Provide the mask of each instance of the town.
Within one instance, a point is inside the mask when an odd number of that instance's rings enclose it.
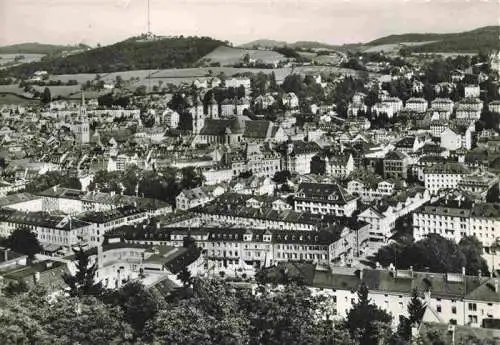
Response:
[[[204,76],[169,85],[149,76],[142,86],[116,73],[105,81],[100,72],[77,87],[81,89],[68,98],[52,95],[49,81],[58,80],[50,71],[38,70],[26,77],[2,79],[5,84],[21,84],[30,93],[37,87],[38,102],[0,104],[0,280],[5,296],[21,296],[42,287],[48,296],[93,294],[94,287],[120,293],[112,298],[138,298],[142,308],[155,293],[180,300],[187,290],[219,291],[221,298],[233,298],[229,291],[245,291],[254,296],[285,293],[295,283],[326,303],[318,318],[336,323],[348,319],[344,336],[337,334],[340,344],[345,344],[411,344],[441,336],[443,345],[460,338],[460,344],[497,344],[500,340],[500,52],[444,56],[406,52],[402,47],[398,52],[366,52],[330,53],[339,69],[306,69],[312,62],[288,56],[267,69],[251,69],[264,64],[247,54],[234,65],[245,71],[230,74],[213,65]],[[150,325],[136,315],[130,321],[133,329],[118,330],[116,343],[129,343],[147,334]],[[386,327],[358,337],[348,327],[361,327],[362,311],[353,322],[353,310],[364,309]],[[182,330],[154,330],[158,340],[181,344]],[[186,315],[165,315],[158,306],[160,321],[175,328],[175,318],[189,322]],[[1,336],[10,341],[8,315],[0,311]],[[315,319],[314,313],[293,309],[299,318]],[[228,291],[204,285],[213,281],[230,286]],[[244,344],[243,340],[219,340],[218,344]],[[276,76],[275,68],[289,68],[289,74]],[[84,304],[90,314],[102,312]],[[370,299],[380,313],[368,308]],[[267,285],[273,293],[258,292]],[[254,344],[272,344],[263,340]]]

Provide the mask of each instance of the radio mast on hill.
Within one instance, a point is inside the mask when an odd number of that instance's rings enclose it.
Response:
[[[150,0],[147,0],[147,34],[150,38],[152,36],[150,24]]]

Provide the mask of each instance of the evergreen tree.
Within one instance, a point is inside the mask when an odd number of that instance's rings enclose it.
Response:
[[[77,248],[72,248],[75,254],[76,268],[77,269],[75,275],[64,273],[62,277],[64,281],[70,289],[69,293],[72,297],[79,296],[90,295],[99,296],[103,291],[102,284],[99,282],[95,282],[95,275],[97,268],[97,262],[91,265],[89,259],[90,255],[86,252],[81,245]]]
[[[381,334],[381,330],[387,328],[381,326],[390,324],[392,317],[384,311],[379,308],[375,305],[371,303],[368,297],[368,288],[363,282],[358,290],[358,301],[349,312],[347,316],[346,325],[351,335],[356,339],[357,339],[360,345],[372,345],[377,343]]]
[[[418,326],[421,322],[425,309],[425,307],[418,295],[418,291],[416,288],[412,290],[412,297],[408,305],[407,309],[409,314],[409,318],[404,316],[400,316],[400,321],[398,327],[397,333],[399,337],[405,340],[411,340],[411,330],[413,326]]]
[[[183,284],[184,287],[187,287],[191,285],[193,279],[189,270],[185,267],[178,273],[177,277]]]
[[[420,324],[425,308],[418,294],[418,290],[416,288],[412,290],[412,297],[409,304],[408,303],[409,320],[411,325],[416,324],[414,323]]]
[[[46,86],[41,96],[41,100],[40,98],[42,104],[47,104],[51,102],[51,93],[49,88],[47,87]]]

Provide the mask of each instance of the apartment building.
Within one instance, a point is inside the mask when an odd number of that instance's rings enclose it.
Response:
[[[424,182],[425,188],[429,190],[432,194],[436,194],[442,189],[455,189],[463,178],[470,173],[469,169],[459,163],[444,163],[431,166],[424,169]]]
[[[313,214],[329,214],[337,216],[351,216],[353,212],[357,209],[356,200],[357,198],[349,194],[344,188],[337,184],[303,183],[301,183],[295,196],[294,203],[294,209],[297,211],[309,212]]]
[[[361,180],[352,180],[347,183],[347,189],[348,193],[357,196],[359,196],[361,201],[365,202],[369,202],[383,198],[385,196],[391,196],[394,192],[395,187],[395,183],[387,180],[381,181],[375,185],[371,185]]]
[[[407,100],[405,105],[405,109],[409,111],[414,111],[418,113],[422,113],[426,111],[428,107],[428,103],[425,99],[421,98],[411,98]]]
[[[95,229],[95,224],[68,216],[53,215],[45,212],[31,212],[27,213],[11,209],[0,209],[0,237],[8,237],[16,228],[26,227],[35,233],[41,244],[46,246],[51,245],[59,247],[64,250],[69,251],[72,246],[80,242],[82,240],[89,241],[91,236]]]

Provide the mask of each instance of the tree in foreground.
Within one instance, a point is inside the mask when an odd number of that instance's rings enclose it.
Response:
[[[37,235],[33,232],[27,227],[23,226],[14,230],[11,234],[6,241],[7,246],[13,251],[27,255],[29,260],[33,260],[34,256],[38,253],[43,249],[38,240]]]
[[[418,294],[418,290],[416,288],[412,290],[412,297],[408,305],[407,310],[408,308],[409,317],[401,316],[398,328],[397,334],[403,339],[407,341],[411,339],[411,333],[412,327],[420,325],[425,309],[424,305]]]
[[[133,281],[127,283],[114,293],[115,300],[114,304],[122,309],[125,319],[132,327],[136,336],[141,336],[143,332],[145,324],[153,318],[160,308],[160,302],[141,282]]]
[[[70,296],[79,296],[90,295],[99,296],[103,290],[102,284],[95,281],[95,275],[97,268],[97,262],[90,265],[89,254],[83,249],[82,245],[73,249],[75,254],[76,268],[75,276],[68,273],[63,274],[63,280],[68,285]]]
[[[380,337],[386,333],[388,333],[388,329],[392,320],[392,317],[374,304],[370,303],[368,296],[368,289],[363,282],[358,291],[358,301],[349,312],[347,316],[346,325],[352,337],[358,341],[360,345],[370,345],[379,343]]]

